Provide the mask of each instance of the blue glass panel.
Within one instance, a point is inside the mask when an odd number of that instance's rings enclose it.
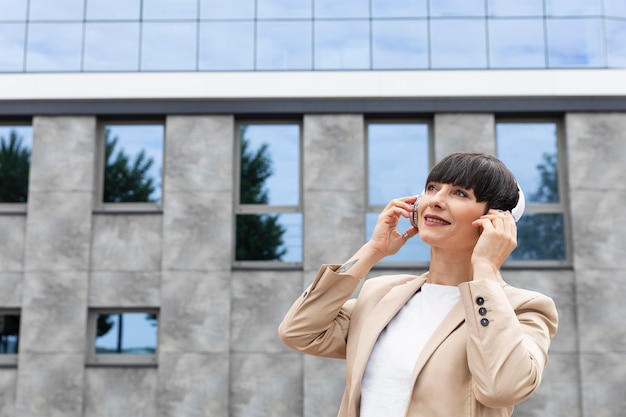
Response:
[[[485,68],[487,64],[486,35],[485,22],[483,19],[468,20],[458,19],[442,19],[440,20],[431,20],[431,66],[434,68]]]
[[[300,153],[300,126],[293,124],[252,124],[241,126],[242,153],[241,176],[242,182],[241,203],[259,203],[275,205],[299,205]],[[262,191],[253,186],[250,190],[242,189],[249,184],[246,180],[249,167],[254,166],[247,162],[255,158],[259,158],[268,164],[269,174],[263,183],[259,185]]]
[[[105,164],[105,183],[104,202],[160,202],[162,195],[162,173],[163,161],[164,125],[111,125],[105,126],[105,137],[107,144],[107,156]],[[124,178],[128,174],[134,175],[134,165],[141,167],[145,172],[141,177],[140,181],[135,180],[131,182],[125,181],[120,182],[118,178]],[[120,165],[126,167],[120,170]],[[127,188],[127,183],[132,185]]]
[[[6,24],[0,24],[0,72],[18,72],[24,70],[24,59],[25,33],[26,25],[21,23],[8,23]]]
[[[549,67],[600,67],[604,66],[602,24],[601,20],[597,19],[547,19],[547,27],[549,62]]]
[[[465,17],[474,16],[485,16],[486,12],[485,0],[439,0],[430,2],[430,15],[436,17],[440,17],[461,16]]]
[[[0,10],[2,11],[0,14],[0,21],[25,21],[27,14],[27,0],[0,0]]]
[[[566,252],[564,218],[562,213],[525,213],[517,225],[517,237],[518,245],[509,258],[511,260],[566,260]]]
[[[377,18],[382,18],[395,17],[400,18],[423,17],[427,17],[427,0],[372,0],[372,17]]]
[[[27,52],[26,71],[79,71],[81,68],[81,53],[83,25],[80,23],[31,23],[29,26]]]
[[[317,21],[315,24],[315,69],[370,69],[370,58],[369,21]]]
[[[12,135],[15,135],[20,142],[21,146],[29,150],[29,152],[32,147],[32,126],[16,125],[0,125],[0,140],[4,139],[5,141],[9,140]]]
[[[97,331],[95,343],[95,351],[99,354],[155,354],[157,349],[157,344],[158,322],[155,315],[144,312],[124,312],[126,313],[100,314],[97,315]]]
[[[386,205],[390,200],[400,197],[420,194],[424,187],[429,168],[429,149],[428,128],[427,124],[399,123],[391,124],[368,124],[368,199],[370,205]]]
[[[29,18],[32,20],[75,20],[82,21],[83,17],[83,12],[84,0],[57,0],[53,1],[47,0],[30,0],[29,7]]]
[[[219,0],[200,0],[200,15],[201,19],[229,19],[227,18],[252,19],[255,17],[255,0],[231,0],[227,1]]]
[[[87,11],[86,16],[87,20],[116,19],[122,19],[139,20],[140,16],[140,0],[87,0]]]
[[[257,17],[261,19],[272,18],[297,19],[308,18],[312,18],[312,0],[257,0]]]
[[[546,59],[543,21],[532,19],[500,19],[500,20],[489,20],[489,35],[490,67],[495,68],[541,68],[547,66]]]
[[[201,22],[199,40],[200,44],[199,51],[199,70],[254,70],[254,33],[255,27],[253,21],[226,21],[224,22]],[[228,43],[223,40],[228,38]]]
[[[20,316],[15,314],[8,314],[0,313],[0,354],[18,354],[18,344],[20,329]]]
[[[271,22],[261,21],[257,23],[257,69],[262,70],[304,70],[312,68],[312,31],[310,22],[295,22],[287,21]]]
[[[526,201],[530,203],[559,203],[557,127],[555,123],[499,123],[496,128],[498,156],[509,168],[513,172],[525,195]]]
[[[32,142],[32,126],[0,125],[0,185],[0,203],[26,203],[28,199],[28,193],[29,177]]]
[[[87,23],[85,27],[85,46],[83,67],[85,71],[134,71],[138,70],[139,60],[139,23],[132,23]]]
[[[488,0],[488,11],[490,16],[532,16],[543,17],[544,12],[543,3],[544,0],[526,0],[522,1],[500,0]]]
[[[546,14],[549,16],[599,16],[602,12],[602,0],[546,0]]]
[[[249,214],[236,216],[236,242],[235,261],[263,261],[302,262],[302,213],[274,213],[272,214]]]
[[[416,262],[428,262],[430,255],[430,247],[421,240],[418,233],[418,235],[409,240],[395,255],[384,258],[380,263],[383,264],[395,262],[397,263]],[[373,232],[379,213],[367,213],[366,218],[366,234],[365,239],[368,240]],[[401,217],[397,228],[401,233],[411,227],[409,220]]]
[[[176,70],[187,71],[196,69],[196,62],[197,52],[196,48],[197,38],[197,22],[158,23],[154,22],[145,22],[143,26],[141,57],[141,70]]]
[[[170,0],[142,0],[142,7],[143,19],[196,19],[198,15],[198,0],[178,0],[174,1]]]
[[[604,0],[604,12],[605,16],[614,17],[619,17],[626,18],[626,1],[622,0]]]
[[[614,68],[626,68],[626,21],[620,20],[612,20],[608,19],[605,23],[606,27],[607,59],[608,66]]]
[[[372,39],[373,69],[407,69],[428,68],[428,46],[427,23],[425,20],[400,20],[396,21],[385,20],[381,21],[374,21],[372,24]]]
[[[344,0],[340,1],[332,0],[316,0],[314,3],[314,14],[316,18],[369,18],[369,0]]]

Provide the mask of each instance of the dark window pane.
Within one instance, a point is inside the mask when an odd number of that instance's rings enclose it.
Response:
[[[429,168],[428,131],[428,126],[424,124],[368,124],[368,199],[370,205],[386,205],[390,200],[400,197],[420,194],[424,187]]]
[[[600,67],[604,65],[602,40],[602,22],[598,19],[547,19],[547,30],[549,54],[549,63],[550,67]]]
[[[264,125],[243,125],[240,132],[241,140],[240,204],[299,205],[300,142],[299,125],[278,124],[274,125]]]
[[[490,66],[493,68],[539,68],[546,67],[544,29],[542,20],[517,20],[507,19],[505,20],[491,20],[489,23],[489,34]]]
[[[19,72],[24,70],[24,58],[25,36],[25,24],[17,23],[8,23],[6,24],[0,24],[0,72]]]
[[[559,203],[557,126],[553,123],[499,123],[496,127],[498,156],[509,167],[516,177],[524,193],[527,203]]]
[[[306,70],[312,68],[312,31],[310,22],[299,22],[284,21],[280,22],[257,22],[257,69],[262,70]]]
[[[384,17],[382,18],[391,17],[407,18],[414,17],[427,17],[427,0],[372,0],[372,17],[377,18]]]
[[[168,0],[143,0],[142,5],[143,19],[167,19],[171,20],[176,19],[196,19],[198,10],[197,0],[178,0],[174,1]]]
[[[485,16],[485,5],[484,0],[439,0],[430,2],[430,16]]]
[[[161,202],[164,128],[162,125],[107,125],[105,129],[105,139],[106,145],[103,202]]]
[[[81,54],[83,25],[80,23],[33,23],[29,24],[27,55],[27,71],[79,71],[81,66]]]
[[[566,256],[563,213],[525,213],[519,222],[517,234],[518,246],[510,256],[509,259],[514,260],[565,260]]]
[[[369,21],[319,21],[315,23],[315,69],[370,69],[370,48]]]
[[[158,321],[155,314],[144,312],[123,312],[125,313],[101,314],[97,314],[97,326],[95,346],[95,352],[98,354],[152,354],[156,353],[157,345]]]
[[[365,18],[369,17],[369,0],[344,0],[340,1],[332,0],[316,0],[314,4],[315,8],[315,18]]]
[[[489,16],[543,16],[544,11],[543,8],[543,0],[526,0],[522,1],[500,0],[488,0]]]
[[[607,56],[607,62],[609,67],[618,68],[626,68],[626,21],[614,20],[608,20],[605,22],[606,28]]]
[[[0,126],[0,203],[27,203],[29,172],[32,143],[32,126]]]
[[[481,19],[470,20],[454,19],[442,19],[440,20],[431,20],[431,53],[432,57],[431,64],[433,68],[485,68],[487,64],[486,37],[485,21]]]
[[[141,70],[176,70],[187,71],[196,69],[196,57],[197,25],[195,22],[173,23],[161,23],[149,22],[143,24],[141,56]]]
[[[373,39],[373,69],[407,69],[428,68],[428,44],[427,25],[426,21],[420,20],[414,20],[386,21],[375,21],[372,23]]]
[[[87,23],[85,29],[84,71],[137,71],[139,63],[139,23]]]
[[[0,313],[0,354],[17,354],[18,352],[19,335],[20,327],[20,316],[15,314],[10,314]]]
[[[7,21],[14,20],[21,21],[25,21],[27,12],[27,0],[0,0],[0,9],[2,12],[0,16],[0,20]]]
[[[604,6],[605,16],[626,18],[626,1],[622,0],[604,0]]]
[[[296,19],[305,18],[312,18],[312,0],[257,0],[257,17],[261,19],[272,18]]]
[[[240,22],[232,21],[234,22],[212,22],[200,23],[200,27],[199,70],[254,70],[254,23],[250,21]],[[228,38],[228,42],[223,41]]]
[[[302,262],[302,213],[276,213],[274,214],[249,214],[236,216],[236,248],[235,261],[267,261]]]
[[[82,21],[83,17],[83,10],[84,0],[57,0],[53,1],[47,0],[30,0],[29,5],[29,16],[31,20],[75,20]]]
[[[546,0],[546,13],[550,16],[597,16],[601,14],[602,10],[602,0]]]
[[[200,13],[201,19],[215,19],[242,18],[253,19],[255,16],[255,0],[231,0],[227,1],[219,0],[200,0]]]
[[[140,0],[87,0],[87,20],[112,19],[124,19],[139,20],[140,16]]]
[[[428,262],[430,255],[430,247],[427,245],[420,239],[419,234],[411,239],[403,246],[399,252],[392,256],[385,257],[380,263],[415,262]],[[366,216],[366,233],[365,240],[369,239],[374,229],[379,213],[368,213]],[[411,227],[409,220],[401,217],[397,228],[401,233]]]

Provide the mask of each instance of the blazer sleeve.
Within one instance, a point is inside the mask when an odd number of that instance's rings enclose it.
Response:
[[[556,308],[552,299],[540,293],[515,289],[519,294],[509,299],[501,283],[489,280],[479,280],[464,283],[459,286],[464,307],[468,331],[468,343],[467,348],[468,362],[473,382],[473,389],[478,401],[488,407],[511,407],[528,398],[540,384],[543,370],[546,364],[550,343],[557,330],[558,318]]]
[[[294,350],[313,355],[334,358],[346,359],[346,342],[351,313],[356,300],[350,298],[359,284],[359,279],[347,274],[339,274],[335,272],[341,265],[322,265],[314,281],[293,304],[285,316],[278,329],[278,334],[283,343]]]

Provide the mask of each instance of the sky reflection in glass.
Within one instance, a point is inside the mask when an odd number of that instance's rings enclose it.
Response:
[[[83,25],[79,23],[67,23],[62,25],[47,23],[31,23],[29,27],[26,66],[27,71],[81,71],[81,62]]]
[[[549,65],[551,67],[600,67],[604,65],[602,38],[602,22],[598,19],[577,19],[573,20],[563,19],[547,19],[547,26]]]
[[[153,19],[196,19],[198,8],[198,0],[178,0],[174,1],[170,0],[142,0],[142,8],[143,18],[148,20]]]
[[[476,17],[485,16],[485,0],[439,0],[430,2],[430,12],[431,16],[439,17],[468,16]]]
[[[404,18],[427,17],[427,0],[372,0],[371,4],[372,10],[372,17],[377,18]]]
[[[137,71],[139,63],[139,44],[140,28],[138,23],[87,23],[85,26],[85,32],[84,71]]]
[[[200,19],[253,19],[255,15],[255,0],[230,0],[226,1],[222,0],[200,0]]]
[[[196,58],[197,54],[196,47],[197,36],[196,31],[197,22],[160,23],[154,22],[147,22],[143,24],[141,59],[141,70],[175,70],[186,71],[195,70],[196,66]]]
[[[373,62],[373,69],[395,69],[428,68],[428,47],[427,24],[425,20],[416,21],[412,20],[404,21],[394,21],[384,20],[372,22]]]
[[[238,21],[234,22],[212,22],[200,23],[199,45],[199,70],[253,70],[255,49],[254,44],[254,33],[255,27],[253,21]]]
[[[87,20],[120,19],[139,20],[140,16],[140,0],[87,0],[87,7],[86,16]]]
[[[315,69],[370,69],[370,54],[369,43],[370,33],[368,21],[316,21],[315,26]]]
[[[339,1],[335,0],[316,0],[314,4],[314,16],[317,18],[369,18],[369,0],[343,0]]]
[[[274,19],[278,18],[285,19],[308,19],[312,17],[312,0],[257,0],[257,17],[260,19]]]
[[[23,70],[24,64],[24,42],[26,34],[25,33],[25,24],[13,23],[9,23],[5,24],[0,24],[0,72],[7,71],[17,72]]]
[[[546,0],[546,11],[548,16],[599,16],[602,12],[602,0]]]
[[[607,63],[609,68],[626,68],[626,21],[620,20],[607,20],[606,25],[607,59]]]
[[[460,19],[431,20],[431,64],[432,68],[485,68],[487,63],[486,36],[485,20],[481,19],[467,20]]]
[[[0,9],[2,12],[0,15],[0,21],[10,21],[12,20],[23,21],[26,19],[27,11],[27,0],[0,0]]]
[[[544,0],[526,0],[522,1],[500,0],[488,0],[488,16],[511,17],[523,16],[528,17],[530,16],[539,17],[543,16],[544,10],[543,4]]]
[[[127,313],[99,314],[98,318],[105,316],[113,326],[105,334],[96,337],[95,346],[96,353],[103,354],[155,354],[157,347],[157,336],[158,330],[157,321],[150,314],[143,312],[125,312]]]
[[[541,68],[546,66],[544,31],[542,22],[537,20],[519,19],[507,19],[505,20],[494,20],[489,22],[489,63],[492,68]]]
[[[308,70],[312,69],[312,56],[311,52],[312,46],[312,34],[310,22],[272,21],[263,21],[257,23],[257,63],[256,68],[260,70]]]

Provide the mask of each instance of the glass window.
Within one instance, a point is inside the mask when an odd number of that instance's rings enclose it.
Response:
[[[198,10],[198,0],[178,0],[174,1],[168,0],[142,0],[142,9],[143,19],[167,19],[171,20],[176,19],[196,19]]]
[[[599,67],[604,66],[603,48],[602,39],[602,22],[598,19],[547,19],[547,28],[549,63],[549,67]]]
[[[302,262],[302,215],[300,207],[300,124],[279,124],[240,123],[238,127],[238,140],[240,149],[238,199],[236,222],[235,262],[248,261],[298,263]]]
[[[377,18],[381,18],[396,17],[400,18],[423,17],[427,17],[427,0],[372,0],[372,17]]]
[[[316,0],[314,3],[314,13],[316,18],[369,18],[369,0],[345,0],[341,1],[331,0]]]
[[[257,0],[257,17],[261,19],[270,18],[299,19],[312,17],[312,0]]]
[[[0,203],[26,203],[28,198],[29,171],[32,145],[32,126],[6,125],[0,125]]]
[[[31,23],[29,26],[26,67],[27,71],[80,71],[83,26],[82,23]]]
[[[201,19],[253,19],[255,16],[255,0],[231,0],[227,1],[219,0],[200,0],[200,13]]]
[[[103,131],[105,148],[104,161],[103,203],[122,203],[139,202],[160,203],[162,195],[162,174],[163,158],[164,126],[160,124],[143,124],[135,125],[113,124],[106,124]]]
[[[255,27],[253,21],[229,21],[227,22],[201,22],[199,40],[200,44],[199,51],[199,70],[254,70],[254,35]],[[228,42],[223,41],[228,38]]]
[[[541,68],[546,67],[546,63],[544,33],[543,20],[517,19],[489,20],[489,35],[490,67],[495,68]]]
[[[120,19],[139,20],[140,16],[140,0],[87,0],[87,11],[86,16],[87,20]]]
[[[315,69],[370,69],[370,40],[369,21],[317,21],[315,24],[315,48],[314,55]]]
[[[522,1],[500,0],[488,0],[488,7],[489,15],[494,16],[532,16],[543,17],[544,12],[543,1],[545,0],[526,0]]]
[[[626,2],[622,0],[604,0],[604,11],[605,16],[626,18]]]
[[[460,19],[442,19],[440,20],[431,20],[431,66],[434,68],[485,68],[487,64],[486,37],[485,22],[483,19],[466,20]]]
[[[526,210],[518,225],[518,246],[510,256],[510,260],[539,261],[566,261],[565,212],[560,184],[562,172],[559,162],[558,124],[554,122],[505,123],[501,121],[496,127],[498,156],[509,167],[516,177],[525,196]]]
[[[606,28],[607,58],[607,66],[614,68],[626,68],[626,21],[614,20],[609,19],[605,22]]]
[[[376,122],[372,121],[367,124],[368,186],[368,212],[366,216],[366,240],[371,236],[378,216],[391,199],[400,197],[420,194],[423,190],[429,170],[429,128],[427,123],[401,122]],[[427,262],[429,255],[429,248],[418,238],[409,241],[396,255],[386,258],[381,262]],[[406,219],[402,218],[397,229],[403,231],[409,228],[411,223]]]
[[[599,16],[602,12],[602,0],[546,0],[546,14],[549,16]]]
[[[188,71],[196,69],[197,51],[196,45],[197,41],[197,22],[169,22],[165,23],[159,22],[145,22],[143,26],[141,54],[141,70],[157,70]]]
[[[306,70],[312,68],[312,31],[310,22],[293,22],[289,21],[273,22],[261,21],[257,23],[257,69],[262,70]]]
[[[19,348],[20,320],[20,315],[17,313],[6,311],[0,311],[0,363],[6,363],[6,355],[14,355],[18,354]],[[12,363],[13,361],[8,361]]]
[[[82,21],[83,17],[83,10],[84,0],[57,0],[53,1],[47,0],[29,0],[29,16],[31,20],[75,20]]]
[[[437,17],[462,16],[468,17],[471,16],[485,16],[486,11],[485,8],[485,0],[438,0],[430,2],[430,15]]]
[[[25,21],[27,13],[27,0],[0,0],[0,10],[2,10],[2,14],[0,16],[0,20],[5,21],[10,21],[14,20],[21,21]]]
[[[85,46],[83,67],[85,71],[134,71],[138,70],[139,62],[139,23],[119,23],[87,23],[85,27]]]
[[[89,318],[90,333],[93,341],[92,349],[88,357],[88,362],[95,364],[109,364],[113,365],[128,364],[148,364],[155,363],[158,344],[158,312],[154,310],[127,310],[100,310],[91,312]]]
[[[374,69],[405,69],[428,68],[428,46],[427,23],[423,20],[400,20],[396,21],[385,20],[372,22],[372,56]]]
[[[25,24],[17,23],[8,23],[6,24],[0,24],[0,72],[18,72],[23,71],[24,67],[25,28]]]

